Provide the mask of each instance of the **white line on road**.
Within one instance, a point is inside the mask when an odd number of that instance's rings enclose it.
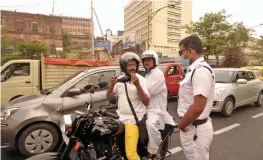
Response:
[[[263,116],[263,112],[258,114],[257,114],[251,117],[253,118],[257,118],[261,116]]]
[[[181,151],[183,149],[180,147],[175,147],[169,150],[170,151],[172,155],[176,153]],[[167,152],[166,157],[169,156],[169,152],[168,154]]]
[[[229,126],[221,129],[214,132],[215,135],[218,135],[225,132],[235,128],[241,125],[237,123],[234,124]]]

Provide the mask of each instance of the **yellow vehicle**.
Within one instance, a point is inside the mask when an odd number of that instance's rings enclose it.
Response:
[[[263,66],[246,66],[241,68],[245,69],[252,70],[257,76],[258,79],[263,80]]]

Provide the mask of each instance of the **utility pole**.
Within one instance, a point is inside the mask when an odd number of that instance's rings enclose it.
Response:
[[[57,59],[57,55],[55,47],[54,35],[55,29],[54,18],[55,18],[54,14],[54,10],[55,0],[53,0],[52,15],[52,25],[51,23],[52,27],[51,30],[52,42],[53,40],[52,45],[52,49],[53,55],[55,53]]]
[[[92,34],[92,53],[93,61],[95,59],[94,48],[94,35],[95,37],[94,31],[94,27],[93,14],[93,0],[91,0],[91,20]]]
[[[105,35],[104,37],[103,32],[100,24],[95,10],[93,7],[93,10],[95,14],[96,19],[100,28],[101,33],[103,38],[104,38],[104,42],[108,52],[108,55],[110,59],[110,61],[112,61],[112,57],[110,53],[109,48],[108,48],[106,40],[105,39]]]

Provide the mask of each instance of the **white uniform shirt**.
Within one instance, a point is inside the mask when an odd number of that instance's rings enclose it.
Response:
[[[158,114],[159,115],[160,125],[160,129],[164,129],[164,124],[176,125],[175,124],[173,119],[167,111],[167,87],[165,82],[165,78],[163,73],[160,69],[156,68],[153,68],[146,76],[147,85],[150,96],[150,102],[148,106],[147,107],[148,112],[153,112]]]
[[[125,124],[136,124],[136,122],[133,114],[130,107],[126,96],[125,87],[124,83],[120,83],[120,82],[115,84],[113,91],[118,97],[118,110],[116,111],[118,115],[121,122]],[[139,97],[138,92],[136,86],[132,83],[127,82],[126,84],[127,84],[128,95],[135,111],[137,116],[140,121],[142,118],[146,113],[146,107],[141,101]],[[140,75],[136,73],[136,75],[138,78],[141,86],[145,93],[149,96],[149,94],[148,92],[145,78]],[[120,79],[123,75],[119,77]]]
[[[208,67],[212,70],[210,66],[205,62],[203,57],[200,57],[193,63],[188,67],[188,71],[186,74],[184,79],[180,82],[179,97],[178,105],[178,109],[177,109],[179,117],[183,117],[189,108],[191,104],[193,104],[194,100],[194,96],[198,95],[202,95],[207,98],[206,106],[201,114],[198,118],[199,119],[203,119],[208,118],[211,111],[212,110],[214,93],[215,84],[214,73],[212,75],[211,72],[206,68],[202,66],[206,66]],[[195,68],[197,70],[195,70],[191,83],[191,77],[194,70]]]

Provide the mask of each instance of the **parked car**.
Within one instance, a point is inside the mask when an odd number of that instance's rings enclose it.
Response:
[[[66,96],[70,89],[75,88],[83,89],[87,85],[92,85],[96,84],[100,81],[109,83],[112,77],[120,75],[120,70],[118,66],[109,66],[105,67],[101,67],[84,71],[77,72],[68,78],[62,83],[56,87],[43,90],[39,93],[28,96],[23,96],[14,100],[2,109],[1,116],[1,143],[9,143],[13,148],[17,148],[21,153],[27,157],[44,152],[54,151],[57,148],[61,141],[59,125],[62,114],[72,113],[73,111],[81,109],[86,102],[92,101],[94,105],[94,109],[96,109],[102,104],[107,103],[106,94],[107,87],[96,91],[91,96],[89,93],[71,97],[72,96]]]
[[[240,107],[249,104],[253,103],[258,107],[262,107],[263,103],[263,83],[261,80],[257,79],[255,73],[249,70],[238,68],[219,68],[217,69],[213,69],[215,73],[215,90],[213,107],[212,111],[215,112],[220,112],[225,116],[230,116],[237,107]]]
[[[257,76],[258,79],[263,80],[263,66],[248,66],[244,67],[241,68],[245,69],[252,70]]]

